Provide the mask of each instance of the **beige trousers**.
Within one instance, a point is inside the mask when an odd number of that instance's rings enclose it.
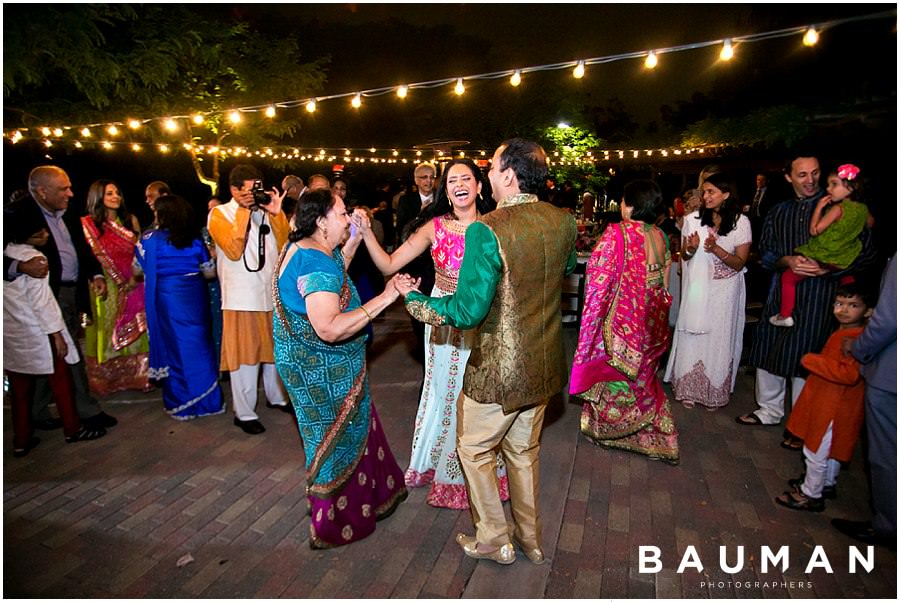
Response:
[[[515,538],[526,548],[540,548],[540,527],[537,504],[539,473],[539,439],[546,405],[533,406],[505,415],[500,404],[479,403],[463,394],[459,398],[457,409],[457,449],[466,481],[470,507],[478,544],[483,548],[495,548],[510,543],[510,536],[500,496],[496,472],[496,447],[500,447],[506,463]]]

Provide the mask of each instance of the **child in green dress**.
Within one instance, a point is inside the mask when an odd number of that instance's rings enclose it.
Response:
[[[810,223],[810,241],[794,249],[796,253],[815,260],[824,267],[839,270],[848,268],[859,254],[862,247],[858,236],[867,223],[871,228],[871,218],[865,205],[850,198],[851,193],[859,197],[861,181],[859,168],[851,164],[844,164],[828,176],[827,194],[822,197],[815,208]],[[781,304],[779,313],[769,318],[770,323],[776,326],[791,327],[795,324],[792,317],[795,301],[797,284],[806,277],[787,269],[781,274]]]

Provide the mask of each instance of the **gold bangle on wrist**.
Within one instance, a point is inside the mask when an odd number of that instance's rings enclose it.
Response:
[[[363,305],[360,305],[360,309],[365,313],[368,318],[369,322],[371,323],[373,320],[372,316],[370,314]]]

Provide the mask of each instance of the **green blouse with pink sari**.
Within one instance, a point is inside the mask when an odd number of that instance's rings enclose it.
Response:
[[[581,327],[570,380],[570,393],[583,399],[581,431],[599,445],[633,451],[673,463],[678,461],[677,435],[668,400],[657,374],[659,363],[669,344],[668,314],[671,298],[664,285],[663,276],[669,256],[667,250],[664,258],[655,258],[648,264],[644,242],[645,237],[656,228],[640,222],[627,221],[607,227],[587,264],[585,298]]]
[[[143,281],[134,282],[134,256],[138,235],[117,221],[107,220],[100,229],[89,215],[81,218],[85,238],[103,268],[108,293],[104,299],[91,292],[92,317],[85,330],[88,381],[91,391],[98,395],[106,395],[117,391],[133,389],[141,390],[149,387],[149,351]]]

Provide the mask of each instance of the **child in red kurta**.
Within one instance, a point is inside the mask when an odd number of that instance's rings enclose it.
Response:
[[[845,339],[854,339],[861,334],[866,319],[872,312],[869,301],[857,285],[849,284],[838,288],[833,311],[839,325],[838,330],[830,336],[821,353],[810,353],[803,356],[800,363],[810,372],[787,423],[787,430],[804,442],[803,450],[806,466],[806,475],[789,481],[794,488],[775,498],[778,504],[794,509],[819,512],[825,509],[823,492],[833,495],[840,462],[850,461],[864,418],[864,384],[859,371],[859,365],[853,357],[842,352],[842,345]]]

